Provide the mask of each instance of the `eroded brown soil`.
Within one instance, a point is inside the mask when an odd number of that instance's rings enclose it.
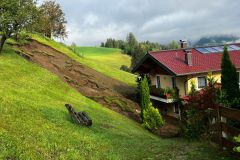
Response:
[[[131,99],[131,97],[134,97],[135,92],[135,88],[127,85],[119,81],[104,75],[74,60],[62,53],[50,47],[40,43],[34,40],[32,40],[29,44],[22,46],[16,46],[21,50],[20,54],[29,60],[40,65],[45,68],[59,76],[63,81],[67,83],[78,91],[85,96],[92,99],[97,102],[111,109],[135,120],[139,122],[139,114],[140,108],[138,104]]]

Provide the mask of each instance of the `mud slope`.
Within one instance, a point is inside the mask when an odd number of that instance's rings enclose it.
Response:
[[[24,56],[29,60],[42,66],[43,67],[56,74],[64,81],[77,90],[82,94],[109,108],[133,119],[139,121],[139,107],[137,103],[130,99],[134,95],[135,91],[134,87],[131,87],[119,81],[112,78],[106,76],[90,68],[85,66],[74,60],[62,53],[50,47],[40,43],[34,40],[32,40],[29,44],[22,46],[17,46],[20,51],[19,53]]]

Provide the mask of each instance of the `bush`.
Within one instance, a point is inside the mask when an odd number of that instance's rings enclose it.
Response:
[[[162,125],[163,127],[164,121],[161,115],[158,110],[159,109],[154,108],[150,103],[149,109],[148,107],[147,109],[143,111],[143,126],[152,132],[156,132]]]
[[[236,152],[239,152],[240,154],[240,146],[237,146],[236,148],[235,146],[233,150]],[[240,134],[238,137],[234,137],[235,142],[240,143]]]
[[[69,45],[69,49],[73,52],[77,54],[78,53],[77,50],[77,45],[74,43],[72,43],[70,47]]]
[[[30,40],[29,42],[30,36],[27,34],[29,33],[23,32],[20,33],[15,35],[14,34],[13,39],[20,45],[24,45],[29,44]]]
[[[219,88],[215,85],[215,81],[211,78],[211,74],[208,81],[209,85],[205,88],[198,92],[195,89],[195,87],[192,87],[191,91],[192,91],[189,96],[189,98],[187,102],[184,106],[184,108],[182,114],[182,121],[185,126],[184,125],[185,136],[189,139],[199,138],[200,136],[204,135],[208,136],[208,108],[215,108],[219,105],[217,103],[216,105],[217,96],[217,92],[219,92]]]
[[[185,137],[188,139],[196,139],[200,137],[204,132],[205,134],[206,128],[207,120],[205,116],[204,115],[203,111],[198,110],[193,108],[187,111],[186,112],[186,118],[185,131]]]

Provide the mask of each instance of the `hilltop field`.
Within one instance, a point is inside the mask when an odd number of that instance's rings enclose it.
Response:
[[[204,141],[198,142],[189,142],[181,138],[163,139],[152,134],[146,130],[138,123],[95,102],[79,93],[79,92],[62,81],[58,76],[37,64],[28,61],[16,54],[12,47],[7,44],[4,47],[3,53],[0,57],[0,155],[0,159],[85,159],[156,159],[167,160],[171,159],[178,160],[193,160],[197,159],[206,160],[214,160],[230,159],[219,153],[215,147]],[[110,65],[96,64],[95,56],[86,54],[85,58],[80,57],[71,52],[66,46],[40,37],[33,38],[38,40],[83,64],[89,66],[106,75],[122,81],[127,84],[134,85],[135,76],[129,73],[124,72]],[[79,126],[73,123],[64,105],[68,103],[72,104],[77,111],[85,111],[90,115],[93,120],[93,126],[89,127]]]
[[[130,56],[123,53],[122,52],[120,49],[111,48],[93,47],[78,47],[77,50],[77,52],[85,58],[87,58],[93,60],[97,63],[103,64],[116,69],[121,69],[119,68],[123,65],[130,67],[131,60]]]

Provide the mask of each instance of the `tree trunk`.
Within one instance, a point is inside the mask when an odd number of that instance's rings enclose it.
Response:
[[[2,35],[2,37],[0,43],[0,54],[1,54],[3,47],[7,38],[5,35]]]

